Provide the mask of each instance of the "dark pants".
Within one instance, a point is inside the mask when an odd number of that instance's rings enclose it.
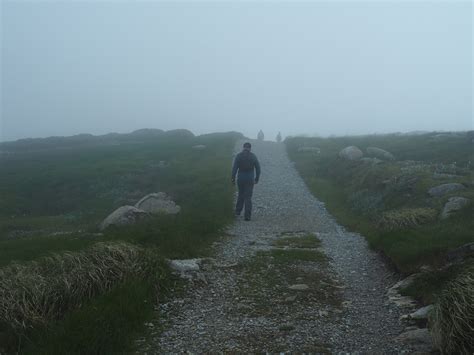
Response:
[[[253,194],[254,182],[253,180],[247,181],[249,180],[238,180],[237,184],[238,186],[238,197],[236,205],[236,214],[240,214],[245,205],[245,210],[244,214],[245,218],[251,218],[252,203],[251,199]]]

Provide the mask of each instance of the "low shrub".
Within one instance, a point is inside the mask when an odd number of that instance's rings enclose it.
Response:
[[[142,279],[157,275],[161,262],[152,252],[133,245],[121,242],[113,243],[98,243],[91,247],[82,251],[56,254],[23,264],[13,263],[0,270],[0,326],[19,335],[36,327],[46,326],[51,320],[59,319],[68,311],[78,306],[86,300],[106,292],[128,278]]]
[[[385,230],[390,230],[406,228],[412,227],[430,222],[436,218],[437,214],[436,210],[429,208],[405,208],[403,209],[394,210],[388,211],[383,213],[378,223],[378,228]]]

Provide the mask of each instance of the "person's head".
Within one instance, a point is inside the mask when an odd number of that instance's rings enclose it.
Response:
[[[251,149],[251,144],[249,142],[245,142],[247,143],[244,143],[243,148],[244,151],[250,151]]]

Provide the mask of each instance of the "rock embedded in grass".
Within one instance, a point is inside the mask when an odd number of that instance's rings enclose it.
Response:
[[[145,196],[140,201],[136,203],[135,207],[148,213],[154,214],[158,214],[162,213],[167,214],[175,214],[180,213],[181,207],[174,202],[166,193],[162,192],[152,193]]]
[[[348,146],[340,151],[339,153],[339,157],[343,159],[350,160],[352,161],[359,160],[363,157],[363,153],[358,147],[354,146]]]
[[[423,307],[410,314],[409,317],[411,319],[421,320],[425,320],[428,319],[430,313],[433,309],[433,305],[429,305],[424,307]]]
[[[384,160],[394,160],[395,158],[393,154],[387,151],[380,148],[374,147],[368,147],[366,150],[367,155],[370,156]]]
[[[462,261],[468,257],[473,256],[474,256],[474,242],[472,242],[463,245],[453,250],[448,251],[447,256],[447,260],[450,261]]]
[[[183,273],[195,271],[199,271],[200,269],[199,263],[200,264],[202,260],[203,259],[183,259],[181,260],[172,260],[168,263],[172,269],[181,273]]]
[[[122,206],[117,209],[108,216],[104,220],[99,226],[100,230],[103,230],[112,225],[119,226],[130,225],[149,216],[150,215],[146,212],[133,206]]]
[[[445,183],[447,184],[443,184],[430,188],[428,191],[429,195],[433,196],[434,197],[440,197],[448,193],[465,189],[465,186],[459,183]]]
[[[440,216],[441,219],[446,219],[453,215],[455,212],[459,211],[470,204],[470,200],[468,198],[460,197],[451,197],[449,199],[444,206]]]

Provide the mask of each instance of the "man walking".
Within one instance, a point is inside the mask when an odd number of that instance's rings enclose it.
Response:
[[[251,144],[247,142],[244,143],[242,152],[238,153],[234,161],[232,171],[232,183],[235,184],[235,179],[237,174],[238,196],[235,211],[236,215],[240,215],[241,212],[245,205],[244,218],[245,216],[245,221],[250,221],[252,208],[252,204],[251,199],[252,197],[254,184],[258,183],[260,176],[260,165],[256,156],[256,155],[251,152]]]

